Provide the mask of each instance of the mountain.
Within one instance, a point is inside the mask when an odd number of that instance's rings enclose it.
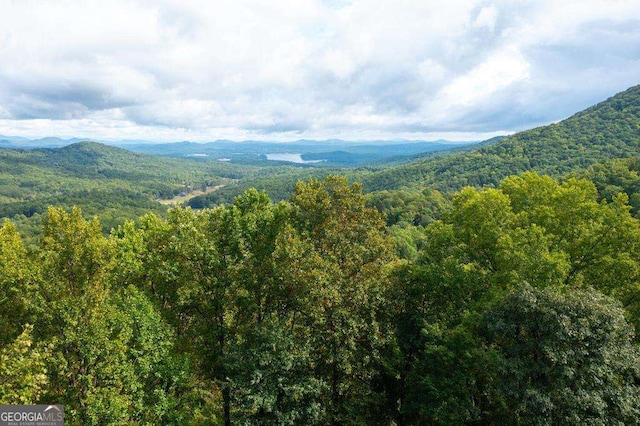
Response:
[[[21,148],[25,149],[42,148],[62,147],[71,144],[83,141],[83,139],[77,138],[63,139],[56,137],[48,137],[37,139],[30,139],[22,137],[0,135],[0,147],[9,148]]]
[[[386,140],[358,141],[347,141],[336,139],[328,140],[301,140],[290,142],[241,141],[217,140],[212,142],[200,143],[187,141],[166,143],[158,143],[141,140],[123,140],[115,142],[97,141],[103,144],[125,148],[131,151],[169,157],[195,157],[206,158],[239,164],[271,167],[280,164],[295,163],[295,161],[272,161],[266,155],[285,153],[300,155],[302,159],[309,161],[308,167],[347,167],[368,164],[381,164],[410,158],[417,155],[467,146],[478,142],[453,142],[444,140],[430,141]],[[34,139],[0,135],[0,147],[27,149],[62,147],[84,141],[78,138],[64,139],[53,137]]]
[[[267,156],[273,154],[298,154],[302,160],[315,162],[306,166],[323,167],[347,167],[396,161],[400,159],[431,152],[447,150],[469,145],[476,142],[452,142],[443,140],[433,141],[363,141],[357,142],[338,140],[324,140],[320,141],[302,140],[291,142],[268,142],[250,141],[236,142],[220,140],[214,142],[204,143],[184,142],[156,144],[144,143],[127,145],[127,149],[161,156],[182,157],[196,156],[209,157],[213,159],[223,159],[239,164],[249,164],[267,166],[274,164]]]
[[[594,165],[610,160],[636,157],[640,155],[640,85],[631,88],[557,123],[525,131],[506,137],[498,137],[473,145],[468,144],[452,149],[414,155],[411,162],[411,155],[395,159],[403,162],[396,164],[392,163],[379,167],[363,167],[336,171],[348,176],[351,181],[361,182],[366,192],[396,189],[406,187],[418,189],[431,188],[446,192],[454,191],[466,186],[496,186],[504,177],[530,170],[559,177],[571,172],[583,171]],[[195,207],[210,206],[217,203],[230,201],[248,187],[255,187],[266,190],[274,200],[284,199],[290,196],[296,181],[311,176],[321,178],[336,170],[317,170],[262,177],[239,182],[213,194],[198,197],[189,203]],[[336,157],[349,157],[346,152],[335,152]],[[319,158],[314,155],[306,155],[306,159]]]
[[[88,215],[100,215],[106,229],[130,218],[135,218],[149,211],[161,212],[167,209],[157,201],[195,190],[222,184],[226,179],[242,177],[244,172],[251,172],[250,169],[219,162],[155,157],[93,142],[79,142],[60,148],[17,149],[13,148],[0,148],[0,217],[19,219],[44,213],[48,205],[70,207],[78,204]]]
[[[350,180],[362,182],[366,192],[402,188],[433,188],[443,191],[456,190],[464,186],[495,186],[506,176],[532,170],[560,177],[610,160],[638,157],[640,152],[640,86],[635,86],[560,122],[473,145],[457,144],[455,148],[443,151],[437,149],[451,145],[443,142],[376,141],[359,145],[352,142],[330,140],[324,145],[305,140],[284,144],[247,141],[243,143],[224,141],[202,144],[187,142],[163,145],[133,144],[127,147],[178,156],[183,158],[159,157],[93,142],[76,142],[60,148],[12,149],[0,147],[0,217],[30,216],[44,212],[48,204],[69,206],[77,203],[91,214],[98,213],[109,202],[123,213],[128,205],[163,210],[156,200],[226,183],[227,188],[192,200],[191,206],[200,207],[230,201],[249,186],[266,190],[274,200],[288,198],[296,181],[313,176],[319,179],[328,174],[346,174]],[[264,154],[272,152],[299,153],[304,160],[325,160],[320,168],[302,168],[285,162],[267,161]],[[216,162],[218,156],[233,151],[248,162]],[[15,137],[6,143],[25,144],[30,142]],[[47,138],[48,143],[61,143],[56,138]],[[382,154],[387,159],[373,167]],[[211,156],[188,156],[210,152]],[[367,164],[358,163],[366,158]],[[604,181],[602,185],[614,185]]]
[[[504,177],[530,170],[557,176],[573,171],[584,169],[593,164],[616,158],[634,157],[640,155],[640,85],[630,88],[600,103],[559,122],[515,134],[474,150],[446,156],[433,157],[362,176],[361,180],[366,190],[371,191],[409,186],[432,187],[442,190],[455,190],[465,186],[495,186]]]
[[[163,159],[131,152],[124,149],[108,146],[93,142],[79,142],[59,148],[13,149],[0,149],[0,168],[4,180],[15,178],[25,190],[18,195],[9,198],[23,199],[39,193],[49,193],[59,189],[63,191],[74,190],[73,186],[65,188],[55,188],[55,183],[62,179],[82,180],[90,179],[92,183],[107,183],[112,180],[118,183],[126,183],[125,187],[134,186],[143,192],[152,192],[147,183],[161,181],[168,182],[181,179],[166,178],[166,170],[173,169],[178,176],[184,168],[184,163],[169,159]],[[0,187],[0,196],[7,196],[7,184]],[[39,181],[38,178],[47,176],[47,180]]]

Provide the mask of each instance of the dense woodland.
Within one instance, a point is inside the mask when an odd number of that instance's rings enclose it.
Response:
[[[93,144],[77,144],[62,150],[0,151],[0,215],[7,218],[0,227],[0,404],[64,403],[68,425],[128,424],[283,424],[476,425],[640,424],[640,188],[640,89],[636,87],[558,124],[525,132],[464,152],[442,153],[407,164],[341,170],[344,176],[331,174],[332,170],[283,167],[267,170],[192,160],[159,159]],[[226,188],[191,201],[191,207],[165,208],[157,200],[191,188],[223,183]]]
[[[241,177],[256,175],[257,169],[246,166],[237,166],[219,162],[206,162],[195,159],[178,159],[154,157],[92,142],[80,142],[62,148],[22,149],[0,148],[0,217],[9,218],[18,224],[21,232],[30,242],[34,240],[41,225],[41,217],[50,205],[67,207],[78,206],[89,216],[99,215],[104,231],[108,232],[128,219],[134,219],[149,211],[163,216],[168,208],[157,202],[190,191],[227,183]]]
[[[391,229],[404,221],[399,219],[389,228],[383,215],[367,205],[360,186],[338,176],[298,183],[290,201],[273,204],[265,193],[249,190],[231,205],[198,211],[180,208],[171,210],[165,220],[152,213],[127,223],[105,237],[98,220],[85,220],[79,210],[48,209],[38,249],[27,251],[13,223],[6,221],[0,232],[1,337],[0,364],[0,400],[5,403],[59,402],[65,405],[70,424],[558,424],[635,424],[640,417],[640,348],[635,334],[640,326],[640,227],[623,193],[601,201],[596,186],[585,179],[570,179],[560,183],[549,177],[528,173],[503,180],[497,189],[463,189],[433,219],[394,231],[415,249],[400,256]]]

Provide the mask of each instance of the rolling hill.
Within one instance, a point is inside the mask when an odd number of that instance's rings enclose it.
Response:
[[[48,195],[71,193],[80,189],[106,188],[115,189],[130,189],[157,198],[167,198],[183,191],[190,185],[206,183],[217,184],[225,177],[237,177],[238,168],[222,163],[205,162],[196,160],[179,160],[134,153],[127,150],[91,142],[80,142],[60,148],[49,148],[25,150],[15,149],[0,149],[0,201],[6,203],[32,200]]]
[[[494,186],[504,177],[530,170],[555,176],[582,169],[609,159],[634,157],[640,154],[640,85],[631,88],[557,123],[521,132],[468,152],[430,158],[361,176],[365,190],[372,191],[410,186],[431,187],[446,191],[455,190],[465,186]]]
[[[180,158],[160,157],[91,142],[74,143],[61,148],[19,149],[0,148],[0,216],[19,220],[43,213],[48,205],[79,206],[88,214],[100,214],[106,228],[149,211],[163,212],[167,208],[156,201],[227,182],[227,187],[222,190],[192,199],[188,205],[199,208],[229,201],[249,187],[266,190],[274,201],[288,198],[297,180],[339,173],[347,175],[351,181],[361,181],[366,192],[407,188],[419,189],[430,188],[448,192],[467,186],[495,186],[504,177],[530,170],[558,177],[587,170],[612,160],[638,157],[640,150],[640,85],[627,90],[557,123],[521,132],[505,138],[498,138],[473,146],[463,146],[453,150],[418,154],[412,162],[405,157],[401,162],[384,165],[338,168],[302,168],[291,165],[254,166],[241,165],[199,157]],[[613,188],[617,184],[601,179],[603,187]],[[360,148],[359,154],[366,154],[368,146]],[[625,166],[626,174],[635,171]]]
[[[91,142],[79,142],[61,148],[17,149],[0,148],[0,218],[12,218],[21,223],[27,219],[45,212],[49,205],[68,207],[78,205],[88,215],[99,215],[106,230],[129,218],[135,218],[149,211],[162,212],[167,209],[157,201],[195,189],[222,184],[227,180],[242,177],[243,170],[250,173],[250,168],[234,166],[224,163],[194,159],[161,158]]]
[[[299,155],[300,161],[293,161],[308,167],[332,168],[353,167],[365,165],[388,163],[428,153],[454,149],[474,144],[476,142],[453,142],[442,140],[428,142],[422,141],[368,141],[354,142],[339,140],[300,140],[292,142],[263,142],[251,141],[235,142],[220,140],[214,142],[204,143],[185,142],[162,144],[145,143],[128,145],[127,149],[137,152],[147,153],[160,156],[183,157],[197,156],[221,159],[235,163],[262,166],[272,166],[277,163],[289,165],[293,162],[285,160],[278,161],[268,157],[280,154],[292,154]]]

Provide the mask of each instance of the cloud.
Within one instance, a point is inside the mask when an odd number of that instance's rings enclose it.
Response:
[[[473,27],[484,29],[486,29],[492,32],[494,31],[498,16],[498,10],[493,4],[488,6],[482,7],[480,11],[473,21]]]
[[[518,130],[561,119],[640,81],[640,4],[635,0],[540,0],[453,0],[446,2],[415,0],[311,0],[303,2],[292,0],[232,0],[43,1],[27,0],[19,2],[2,0],[0,23],[0,132],[15,134],[80,136],[100,138],[198,139],[276,139],[341,137],[357,139],[368,137],[419,139],[441,134],[478,136]]]
[[[470,106],[489,101],[493,94],[507,88],[513,84],[521,82],[529,77],[529,64],[518,50],[514,48],[509,48],[502,51],[497,52],[467,73],[457,78],[442,89],[442,101],[451,106]]]

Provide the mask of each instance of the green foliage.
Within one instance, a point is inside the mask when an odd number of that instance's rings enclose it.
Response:
[[[26,299],[26,295],[19,293],[30,289],[29,303],[20,304],[20,298],[15,299],[13,310],[2,308],[2,314],[6,315],[19,306],[22,313],[14,320],[20,324],[29,319],[34,319],[33,326],[25,325],[23,334],[0,350],[0,373],[6,380],[6,385],[0,390],[7,401],[24,402],[57,401],[67,406],[67,421],[71,424],[119,424],[131,422],[153,424],[182,424],[192,415],[180,407],[183,402],[197,403],[197,397],[192,396],[192,380],[185,358],[173,355],[174,337],[172,331],[146,296],[135,287],[121,286],[114,262],[116,247],[112,240],[103,235],[99,221],[85,221],[79,209],[68,211],[50,208],[43,223],[43,235],[40,250],[32,255],[24,249],[14,227],[8,224],[2,227],[1,264],[6,273],[4,283],[15,285],[14,292]]]
[[[570,304],[584,296],[581,289],[592,287],[619,300],[625,306],[625,315],[638,328],[638,285],[640,228],[638,222],[630,215],[625,196],[617,196],[610,202],[600,201],[595,185],[585,180],[570,179],[560,184],[548,176],[526,173],[505,179],[497,189],[478,190],[468,187],[453,196],[451,207],[440,219],[427,226],[422,251],[417,261],[404,267],[393,292],[397,341],[401,355],[395,366],[399,375],[400,418],[410,423],[458,424],[462,423],[501,424],[515,422],[515,402],[524,395],[509,396],[509,386],[525,379],[510,377],[496,387],[503,374],[501,356],[511,357],[513,342],[502,345],[502,352],[495,352],[478,325],[481,318],[490,318],[484,325],[499,324],[498,319],[487,316],[493,305],[526,283],[537,289],[567,292],[567,299],[553,299],[559,304]],[[630,387],[621,394],[618,379],[612,379],[607,388],[609,401],[604,405],[626,407],[624,416],[611,415],[612,419],[633,418],[628,392],[635,392]],[[618,319],[608,319],[617,330],[603,328],[607,333],[627,336],[626,346],[636,348],[628,324],[622,323],[619,308],[614,308]],[[520,318],[543,327],[551,326],[551,319],[526,309]],[[555,391],[545,388],[537,391],[541,399],[553,404],[571,405],[571,401],[560,402]],[[522,423],[545,423],[546,413],[541,411],[519,418]],[[537,345],[541,337],[531,333],[526,333],[517,340],[524,345]],[[576,311],[574,322],[584,320],[595,312],[585,309]],[[557,357],[563,350],[565,359],[575,359],[567,344],[558,348]],[[616,355],[628,369],[636,360],[621,354]],[[596,293],[592,291],[598,306],[612,303]],[[550,424],[584,422],[557,417]],[[537,378],[526,383],[538,386]],[[514,368],[521,365],[521,361],[514,361]],[[599,416],[607,419],[606,409]],[[624,386],[635,383],[630,378]]]
[[[393,259],[391,241],[384,233],[384,223],[377,211],[366,207],[360,186],[347,184],[345,178],[331,177],[326,180],[298,184],[290,204],[272,204],[266,194],[250,189],[231,205],[197,213],[183,209],[171,210],[166,221],[153,216],[144,217],[136,227],[129,223],[118,232],[121,257],[119,271],[130,282],[138,282],[157,299],[167,319],[185,339],[179,346],[199,359],[199,370],[221,390],[225,422],[252,422],[312,423],[342,419],[359,412],[375,397],[370,387],[385,339],[377,317],[383,302],[383,292],[389,264]]]
[[[634,157],[634,158],[615,160],[597,164],[591,166],[585,170],[573,173],[575,176],[585,178],[594,183],[598,191],[599,196],[603,199],[610,201],[619,193],[625,193],[629,198],[629,203],[632,207],[633,214],[637,217],[640,210],[640,158]]]
[[[15,226],[6,220],[0,228],[0,345],[9,343],[23,332],[23,324],[35,319],[29,315],[29,307],[33,299],[33,294],[36,290],[34,283],[34,265],[29,257]]]
[[[161,158],[135,153],[122,149],[89,142],[83,142],[56,149],[34,149],[30,150],[0,149],[0,218],[15,218],[21,233],[28,238],[28,246],[35,246],[39,228],[40,215],[45,214],[49,206],[68,208],[78,206],[90,217],[95,215],[100,217],[105,233],[129,220],[135,219],[148,212],[164,214],[167,209],[156,200],[169,198],[199,188],[203,185],[213,186],[225,182],[227,177],[252,173],[249,168],[212,161]]]
[[[402,375],[403,384],[402,403],[400,417],[406,424],[436,424],[440,425],[459,424],[509,424],[509,419],[497,419],[502,409],[500,396],[491,387],[497,374],[496,355],[488,350],[471,327],[466,324],[449,327],[443,327],[427,323],[419,333],[421,345],[417,347],[411,359],[411,365]]]
[[[307,264],[302,277],[293,277],[298,287],[309,286],[305,315],[311,334],[317,368],[316,375],[324,378],[331,388],[323,404],[330,408],[329,420],[340,423],[356,420],[366,423],[367,412],[380,397],[370,383],[375,380],[382,353],[390,341],[389,329],[380,321],[385,305],[384,295],[388,288],[389,265],[394,261],[392,241],[384,234],[384,223],[381,216],[372,208],[367,208],[359,185],[348,185],[345,178],[332,176],[321,182],[313,180],[298,184],[291,200],[293,207],[293,223],[301,242],[295,244],[304,246],[303,255]],[[298,258],[288,261],[298,263],[303,260]]]
[[[637,245],[640,240],[640,228],[629,212],[625,197],[616,197],[612,203],[598,202],[596,187],[587,181],[571,179],[561,184],[548,177],[541,177],[531,172],[521,176],[508,178],[502,182],[499,188],[482,191],[466,188],[454,196],[452,210],[443,221],[453,231],[450,239],[442,241],[442,226],[434,224],[427,229],[427,236],[436,244],[428,243],[425,252],[425,260],[456,259],[467,268],[477,269],[477,273],[488,274],[499,288],[507,289],[516,284],[526,281],[535,286],[558,285],[580,286],[591,285],[608,294],[614,294],[624,302],[635,298],[638,267]]]
[[[640,352],[633,342],[633,329],[625,320],[624,311],[611,299],[591,290],[563,294],[550,289],[541,290],[525,287],[510,294],[483,315],[479,332],[485,339],[489,349],[497,354],[496,365],[498,373],[493,384],[495,397],[503,404],[500,414],[494,412],[487,416],[488,421],[501,423],[548,425],[559,424],[636,424],[640,415]]]
[[[230,385],[232,403],[237,409],[233,418],[235,423],[260,424],[281,424],[285,425],[308,424],[320,424],[326,417],[327,408],[322,402],[321,396],[328,391],[328,386],[323,379],[314,375],[311,368],[315,359],[309,339],[302,339],[290,330],[296,325],[290,321],[278,321],[274,318],[249,332],[245,337],[247,341],[234,357],[237,363],[233,369],[235,373]]]
[[[15,226],[7,220],[0,229],[0,400],[15,403],[63,402],[69,424],[633,424],[639,416],[639,349],[632,328],[640,326],[640,225],[630,212],[627,195],[634,183],[632,169],[624,165],[615,174],[605,170],[601,183],[625,175],[622,194],[603,195],[602,185],[571,177],[562,182],[532,173],[509,177],[490,190],[466,188],[449,197],[434,191],[378,192],[365,197],[360,186],[337,176],[297,183],[290,201],[274,204],[265,193],[251,188],[227,205],[199,211],[175,207],[162,216],[151,213],[123,224],[106,237],[99,219],[85,220],[80,209],[49,208],[41,217],[42,229],[38,247],[26,247]]]
[[[425,226],[435,220],[440,218],[442,212],[446,209],[447,201],[441,193],[435,190],[427,189],[420,192],[406,189],[391,191],[380,191],[371,193],[367,195],[367,205],[375,208],[386,216],[387,226],[410,224],[416,226]]]
[[[42,345],[33,346],[33,341],[31,336],[33,328],[31,325],[27,325],[22,333],[12,342],[0,349],[0,404],[33,404],[37,402],[48,384],[45,363],[46,357],[50,356],[49,348]]]
[[[222,392],[225,419],[237,421],[259,415],[261,411],[273,411],[266,399],[258,411],[255,407],[255,395],[246,393],[253,379],[240,367],[255,362],[246,357],[258,342],[247,338],[252,335],[270,339],[270,334],[263,336],[264,331],[287,320],[278,315],[286,302],[276,282],[272,257],[276,239],[288,213],[286,207],[272,205],[265,194],[252,190],[235,200],[234,205],[198,213],[185,209],[171,210],[166,222],[152,215],[144,218],[137,229],[128,224],[120,230],[121,241],[128,264],[127,279],[139,283],[158,300],[167,319],[185,338],[181,345],[186,353],[198,354],[200,371]],[[232,414],[232,399],[242,402]]]

